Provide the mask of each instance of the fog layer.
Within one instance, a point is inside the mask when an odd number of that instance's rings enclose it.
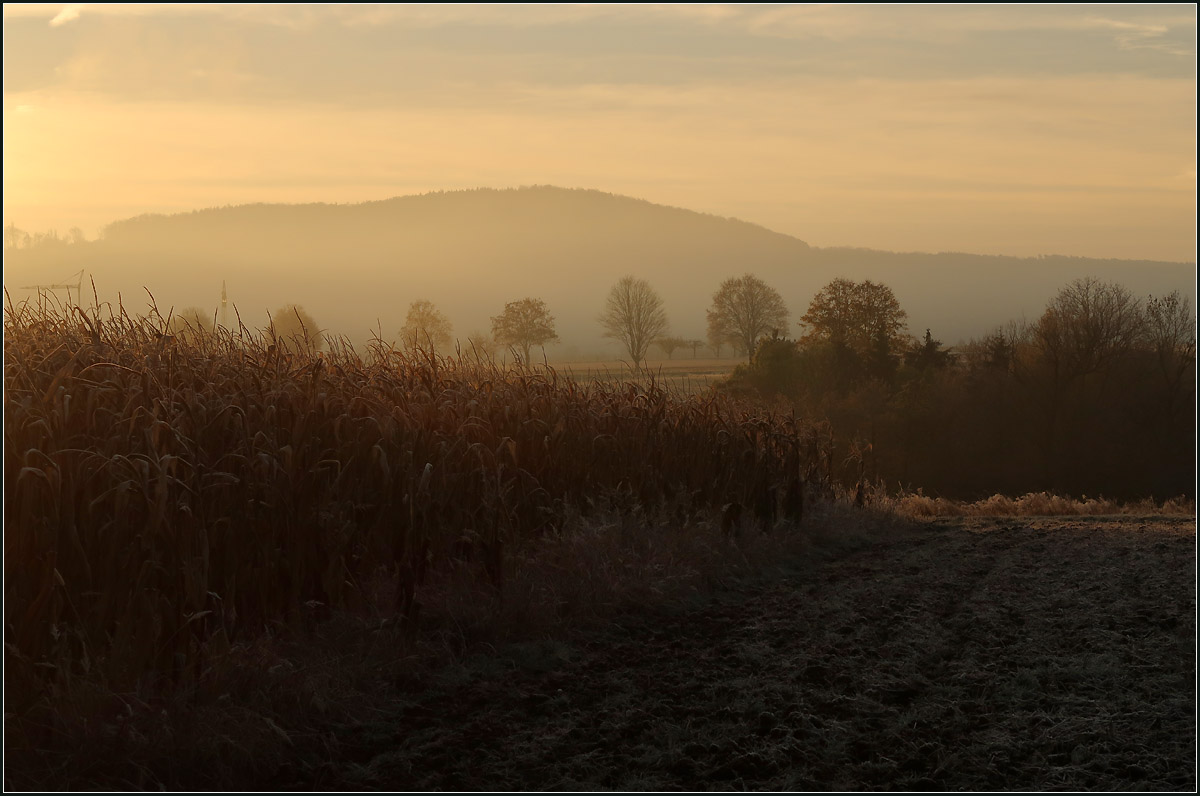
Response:
[[[86,276],[85,301],[91,301],[90,282],[94,279],[101,301],[115,301],[119,292],[130,311],[145,311],[151,290],[161,311],[194,306],[217,312],[223,281],[243,323],[254,329],[266,324],[266,313],[284,304],[300,304],[328,331],[361,343],[377,330],[385,340],[395,340],[413,301],[429,300],[451,320],[454,337],[464,340],[474,331],[491,331],[490,321],[510,301],[529,297],[543,299],[554,316],[561,342],[547,350],[552,359],[617,353],[597,321],[610,287],[627,273],[645,278],[664,299],[672,335],[703,340],[713,294],[724,279],[752,272],[780,292],[792,313],[794,327],[781,333],[797,336],[795,322],[818,291],[834,278],[869,279],[890,285],[908,315],[910,330],[919,336],[927,327],[947,343],[981,335],[1010,320],[1039,317],[1049,298],[1069,281],[1086,275],[1123,283],[1137,295],[1163,295],[1174,289],[1195,296],[1194,264],[1064,257],[1021,258],[952,253],[897,253],[847,248],[819,248],[753,224],[594,191],[536,187],[516,190],[480,190],[427,194],[352,205],[247,205],[166,216],[143,216],[111,224],[99,241],[43,245],[6,251],[5,284],[15,301],[33,294],[21,286],[59,282],[82,269]]]

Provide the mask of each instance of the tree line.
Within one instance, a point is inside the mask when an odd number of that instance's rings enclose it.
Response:
[[[842,441],[842,479],[931,492],[963,499],[1046,490],[1121,498],[1195,496],[1195,316],[1189,298],[1177,292],[1141,300],[1120,284],[1085,277],[1061,288],[1035,322],[1013,322],[949,350],[927,329],[920,340],[904,332],[906,314],[885,285],[838,279],[818,293],[800,322],[805,331],[795,340],[776,334],[759,340],[750,362],[736,369],[726,388],[784,401],[809,417],[826,418]]]
[[[842,480],[913,489],[964,499],[1047,490],[1117,497],[1194,495],[1195,385],[1195,316],[1188,297],[1177,292],[1141,300],[1119,284],[1086,278],[1061,288],[1035,323],[1013,322],[954,348],[946,348],[928,328],[920,339],[907,333],[907,314],[889,287],[869,280],[833,279],[812,298],[793,338],[788,335],[790,313],[779,292],[751,274],[722,281],[707,312],[709,345],[753,353],[722,388],[789,405],[804,417],[828,421],[841,445]],[[613,285],[597,320],[605,335],[621,343],[635,371],[642,368],[650,345],[657,344],[669,355],[680,347],[698,348],[702,341],[671,338],[663,300],[645,280],[629,275]],[[490,333],[471,332],[463,352],[491,358],[502,345],[526,364],[536,349],[558,340],[554,317],[543,300],[530,297],[508,302],[491,321]],[[418,299],[411,304],[398,340],[404,349],[444,351],[453,343],[451,322],[431,301]],[[287,346],[323,347],[323,332],[302,308],[290,304],[273,312],[268,332]],[[173,332],[212,328],[215,318],[190,307],[172,318]]]
[[[703,341],[668,337],[669,326],[663,300],[645,280],[627,275],[611,289],[599,321],[605,336],[617,340],[629,355],[634,371],[640,370],[650,345],[658,345],[669,357],[677,348],[690,347],[694,353]],[[718,349],[726,343],[743,352],[751,351],[755,339],[775,324],[786,321],[787,311],[778,295],[753,276],[727,280],[714,298],[714,308],[709,312],[710,326],[709,341]],[[529,363],[532,349],[558,341],[554,317],[543,299],[529,297],[508,302],[500,314],[491,318],[491,335],[476,330],[467,336],[466,346],[477,355],[493,357],[500,345],[508,349],[524,363]],[[405,322],[398,332],[400,347],[411,350],[444,351],[453,343],[452,324],[433,302],[423,299],[411,302]],[[271,313],[267,333],[289,345],[300,344],[321,350],[324,332],[302,307],[288,304]],[[174,334],[213,330],[216,319],[197,307],[187,307],[174,316],[169,327]],[[773,296],[763,309],[758,306],[764,295]]]
[[[57,230],[53,229],[43,232],[30,233],[17,227],[15,223],[11,222],[4,227],[3,238],[3,247],[4,251],[35,248],[51,248],[59,246],[75,245],[87,242],[84,234],[80,228],[72,227],[65,236],[59,234]]]

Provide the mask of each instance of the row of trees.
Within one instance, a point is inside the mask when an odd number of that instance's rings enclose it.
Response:
[[[804,332],[798,341],[821,361],[810,362],[805,377],[809,382],[844,389],[871,379],[889,381],[902,363],[923,370],[949,365],[952,355],[926,330],[923,342],[912,338],[906,331],[907,315],[889,287],[868,280],[860,282],[839,278],[820,289],[799,322]],[[1188,308],[1187,299],[1177,294],[1142,305],[1121,287],[1083,279],[1057,295],[1037,325],[1008,335],[1035,335],[1053,372],[1065,383],[1097,371],[1153,328],[1158,336],[1183,334]],[[717,350],[725,344],[744,354],[755,350],[762,338],[785,338],[790,314],[780,294],[754,275],[726,279],[716,291],[707,314],[709,343]],[[654,343],[670,356],[679,348],[691,347],[694,355],[703,342],[667,336],[669,326],[663,300],[645,280],[627,275],[611,289],[599,321],[607,337],[620,341],[637,369]],[[473,331],[467,341],[483,353],[494,354],[497,344],[512,348],[528,363],[532,348],[558,341],[554,318],[543,299],[526,298],[507,303],[503,311],[491,319],[491,335]],[[403,347],[443,349],[452,344],[452,327],[447,317],[429,300],[413,301],[398,336]],[[317,340],[321,333],[314,320],[301,309],[291,304],[272,313],[272,329],[282,338],[302,332]],[[179,322],[199,328],[211,328],[213,320],[194,307],[179,313]],[[994,334],[990,344],[999,357],[1007,344]]]
[[[709,343],[718,353],[723,346],[730,345],[738,352],[753,352],[756,341],[766,334],[787,327],[788,311],[780,295],[756,277],[746,275],[739,278],[730,278],[721,284],[707,313]],[[627,276],[618,282],[609,293],[604,311],[599,319],[606,336],[618,340],[625,348],[636,369],[640,368],[650,344],[657,344],[670,358],[677,348],[690,347],[695,352],[704,342],[667,336],[668,324],[663,301],[645,280]]]
[[[470,333],[466,341],[477,355],[492,356],[498,344],[516,352],[523,363],[529,363],[532,347],[541,347],[558,340],[554,319],[543,299],[525,298],[507,303],[499,315],[491,318],[491,337],[478,331]],[[405,323],[400,332],[402,345],[409,348],[444,349],[452,343],[451,323],[429,300],[418,300],[411,305]]]
[[[867,282],[859,285],[838,279],[818,295],[804,320],[817,333],[829,332],[834,339],[851,347],[862,347],[884,339],[890,343],[898,339],[903,315],[888,289]],[[789,313],[779,293],[750,274],[724,281],[714,295],[708,314],[708,342],[718,354],[726,344],[743,355],[753,350],[758,339],[786,328]],[[670,358],[676,349],[691,348],[693,357],[704,341],[667,336],[669,326],[663,300],[646,281],[629,275],[612,287],[599,320],[606,336],[618,341],[639,370],[651,345],[657,345]],[[507,303],[502,313],[491,319],[491,335],[472,331],[466,342],[477,353],[492,356],[500,345],[514,350],[524,362],[529,362],[532,349],[558,340],[554,318],[543,299],[525,298]],[[445,349],[453,343],[451,322],[432,302],[422,299],[411,303],[398,342],[405,348]],[[324,336],[314,320],[299,306],[289,305],[272,312],[270,328],[276,337],[288,341],[299,335],[319,350]],[[174,331],[213,328],[213,318],[192,306],[178,313],[173,324]]]
[[[508,303],[501,314],[492,318],[492,332],[490,336],[475,332],[468,336],[468,343],[477,354],[489,356],[495,353],[498,344],[518,351],[522,362],[528,362],[532,347],[545,345],[558,339],[553,318],[542,299],[526,298]],[[407,349],[444,350],[452,344],[452,326],[449,320],[432,302],[422,299],[411,303],[403,326],[399,331],[399,344]],[[324,344],[324,332],[311,315],[298,305],[290,304],[269,313],[270,320],[266,331],[276,340],[288,345],[299,344],[320,351]],[[169,332],[184,335],[195,332],[211,332],[215,327],[215,313],[210,315],[198,307],[188,307],[172,315],[169,321]]]
[[[907,315],[887,285],[834,279],[814,296],[800,321],[801,335],[787,338],[788,312],[779,294],[751,274],[722,282],[708,311],[710,339],[738,348],[753,347],[754,355],[732,377],[729,388],[788,400],[802,415],[829,421],[844,444],[850,479],[875,478],[964,498],[1047,489],[1126,496],[1194,492],[1195,386],[1195,319],[1189,299],[1178,292],[1141,301],[1120,285],[1087,278],[1070,284],[1053,297],[1036,323],[1012,323],[955,349],[946,349],[927,328],[922,340],[906,334]],[[640,368],[652,343],[667,352],[702,342],[669,337],[664,302],[646,282],[629,275],[612,287],[599,320],[605,334],[623,344],[635,368]],[[467,343],[478,353],[490,355],[505,344],[527,363],[534,348],[557,340],[554,319],[542,299],[528,298],[508,303],[492,321],[491,334],[473,333]],[[429,301],[412,303],[400,339],[405,346],[442,349],[452,344],[450,321]],[[299,333],[320,348],[322,332],[301,308],[284,306],[271,315],[275,335],[284,341]],[[175,322],[210,329],[213,318],[186,309]]]
[[[866,281],[858,283],[838,278],[817,293],[800,323],[808,329],[807,339],[829,338],[835,346],[862,357],[883,362],[893,359],[909,341],[905,331],[905,314],[889,287]],[[787,332],[790,313],[781,295],[758,277],[748,274],[725,280],[716,291],[707,314],[709,344],[717,353],[725,345],[742,355],[751,353],[762,338]],[[651,343],[657,343],[669,357],[675,349],[687,346],[697,349],[702,341],[662,336],[667,332],[667,321],[662,300],[646,282],[630,276],[621,280],[610,292],[601,322],[607,336],[621,341],[637,368]]]
[[[72,227],[64,237],[55,230],[31,233],[16,227],[14,222],[4,226],[3,247],[5,251],[47,246],[73,245],[86,242],[85,234],[77,227]]]
[[[302,306],[290,304],[279,308],[269,314],[269,323],[265,331],[277,342],[281,342],[286,346],[300,344],[317,352],[324,347],[324,334],[313,317]],[[217,326],[216,312],[209,313],[199,307],[191,306],[169,315],[167,319],[167,332],[181,337],[199,333],[211,333]]]
[[[704,342],[666,336],[668,324],[663,301],[646,281],[629,276],[617,282],[608,296],[605,311],[599,319],[607,337],[618,340],[631,358],[635,369],[640,367],[651,344],[657,345],[670,357],[676,349],[690,347],[694,353]],[[507,303],[500,314],[491,318],[491,335],[476,331],[467,336],[467,345],[479,355],[494,356],[499,345],[512,350],[527,364],[533,347],[541,347],[558,340],[554,317],[542,299],[525,298]],[[399,335],[399,344],[407,349],[445,350],[453,343],[452,326],[448,318],[430,301],[422,299],[411,303]],[[312,317],[299,305],[288,305],[271,312],[268,332],[287,343],[298,337],[319,351],[323,344],[323,332]],[[190,331],[212,331],[216,318],[197,307],[188,307],[173,315],[170,325],[172,333],[186,334]],[[748,349],[757,331],[767,328],[752,315],[758,325],[753,331],[739,331],[742,347]],[[734,302],[729,304],[736,313],[738,304]]]
[[[1196,320],[1189,298],[1178,292],[1140,300],[1120,284],[1082,278],[1058,291],[1035,323],[1012,323],[949,351],[927,329],[923,341],[903,334],[904,313],[884,286],[836,280],[818,294],[803,319],[808,333],[794,341],[778,336],[762,340],[750,362],[736,371],[730,388],[784,397],[805,416],[828,419],[844,443],[848,480],[865,477],[965,498],[1048,490],[1126,498],[1194,494]]]
[[[606,336],[621,342],[636,369],[640,369],[650,345],[658,344],[670,357],[677,348],[692,347],[693,355],[702,342],[666,336],[669,328],[663,300],[646,281],[629,275],[618,282],[610,292],[599,320]],[[709,312],[710,338],[731,343],[749,352],[758,336],[786,322],[787,310],[778,294],[750,275],[726,281],[715,296],[713,308]],[[528,364],[532,349],[558,340],[554,319],[543,299],[525,298],[507,303],[502,313],[491,319],[491,338],[476,331],[468,336],[468,343],[478,354],[493,354],[498,343],[515,351]],[[451,322],[431,301],[421,299],[411,303],[403,327],[399,330],[400,344],[406,348],[434,350],[447,348],[453,342]],[[270,331],[285,342],[299,336],[319,350],[322,344],[322,332],[314,321],[301,307],[290,305],[272,312]],[[182,333],[189,329],[212,329],[214,320],[193,306],[180,312],[173,323],[174,331]]]
[[[905,314],[889,287],[868,281],[860,282],[837,278],[815,296],[800,323],[808,329],[805,340],[829,339],[847,366],[852,358],[871,364],[884,371],[910,341],[905,331]],[[758,277],[750,274],[725,280],[716,291],[707,314],[709,345],[718,353],[724,345],[743,355],[754,351],[761,338],[785,334],[789,324],[789,311],[781,295]],[[637,368],[651,343],[657,343],[669,357],[678,347],[698,348],[703,342],[666,336],[667,322],[662,300],[645,281],[626,276],[611,290],[601,322],[607,336],[621,341]]]

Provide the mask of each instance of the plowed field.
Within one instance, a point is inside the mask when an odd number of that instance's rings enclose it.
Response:
[[[1196,788],[1195,597],[1195,520],[1191,518],[979,518],[931,522],[883,536],[848,552],[817,558],[776,577],[668,608],[656,608],[559,639],[509,646],[410,684],[402,700],[382,709],[378,719],[339,732],[334,757],[273,772],[263,787],[474,790],[607,789],[880,789],[925,790],[974,789],[1189,790]]]

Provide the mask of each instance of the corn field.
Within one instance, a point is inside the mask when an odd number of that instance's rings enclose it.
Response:
[[[779,511],[798,521],[805,483],[811,496],[827,486],[833,446],[828,429],[718,395],[680,396],[651,384],[582,384],[561,377],[551,369],[507,370],[473,359],[402,353],[376,343],[362,356],[342,341],[323,353],[246,330],[168,334],[169,317],[132,317],[122,309],[37,308],[9,303],[4,320],[5,592],[6,691],[15,684],[35,688],[87,672],[116,687],[155,673],[178,682],[200,676],[207,660],[271,623],[301,622],[309,605],[349,611],[365,605],[381,575],[394,582],[396,621],[415,625],[415,599],[428,573],[467,557],[502,594],[506,555],[526,540],[560,532],[566,506],[584,512],[602,495],[648,512],[711,513],[772,526]]]

